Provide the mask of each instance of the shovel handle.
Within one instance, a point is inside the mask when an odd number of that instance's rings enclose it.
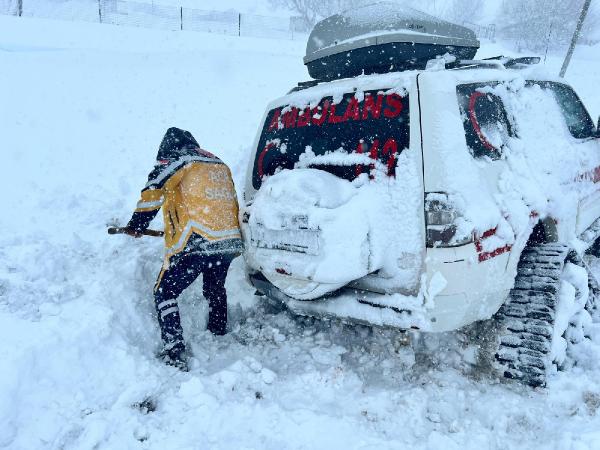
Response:
[[[109,232],[107,233],[112,235],[116,234],[128,234],[129,231],[133,231],[131,229],[124,227],[109,227],[107,231]],[[164,236],[164,232],[162,231],[147,229],[148,230],[140,231],[140,234],[147,236],[160,237]]]

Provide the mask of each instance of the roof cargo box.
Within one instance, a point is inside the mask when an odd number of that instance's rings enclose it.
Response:
[[[327,80],[350,77],[361,74],[380,73],[413,69],[424,69],[428,60],[448,53],[460,59],[473,59],[479,46],[479,42],[472,30],[434,17],[413,9],[388,2],[380,2],[331,16],[317,23],[309,36],[304,62],[310,74],[314,79]]]

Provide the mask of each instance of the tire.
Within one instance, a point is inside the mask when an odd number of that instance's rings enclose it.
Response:
[[[588,332],[592,319],[590,312],[595,308],[592,277],[577,254],[564,245],[553,243],[544,243],[528,247],[523,251],[517,270],[515,284],[506,301],[494,317],[498,325],[497,348],[495,359],[496,367],[504,377],[517,380],[532,387],[542,387],[546,385],[548,375],[558,370],[565,370],[576,364],[576,345],[589,338]]]
[[[598,258],[600,258],[600,238],[599,238],[594,241],[594,242],[589,248],[587,251],[591,256]]]
[[[600,257],[596,257],[591,254],[586,254],[583,259],[589,276],[589,295],[588,304],[586,308],[590,313],[594,322],[600,322],[600,280],[597,276],[596,273],[600,275]],[[592,274],[592,271],[596,272]]]

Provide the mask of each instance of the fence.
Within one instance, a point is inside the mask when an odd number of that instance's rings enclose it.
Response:
[[[0,13],[28,17],[96,22],[119,25],[170,30],[188,30],[241,36],[264,37],[283,39],[306,38],[307,30],[303,29],[301,21],[294,17],[282,18],[238,13],[234,11],[212,11],[151,3],[145,3],[123,0],[68,0],[57,2],[34,0],[0,0]]]
[[[126,0],[63,0],[59,1],[37,0],[0,0],[0,14],[4,14],[52,19],[75,20],[160,29],[197,31],[232,35],[284,39],[305,38],[308,31],[303,20],[299,17],[273,17],[238,13],[234,11],[212,11],[151,3],[144,3]],[[496,33],[495,25],[484,26],[468,22],[463,22],[464,26],[471,28],[479,38],[495,39]]]

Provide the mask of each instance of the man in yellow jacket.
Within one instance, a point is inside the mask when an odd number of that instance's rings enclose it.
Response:
[[[163,211],[166,251],[165,260],[154,289],[154,296],[164,347],[161,355],[166,363],[187,370],[183,332],[181,325],[177,298],[202,272],[203,276],[203,293],[209,304],[208,330],[217,335],[226,334],[227,312],[227,298],[224,284],[229,266],[233,258],[242,252],[242,243],[238,220],[238,204],[230,170],[219,158],[201,148],[190,132],[169,127],[160,145],[156,163],[141,194],[141,198],[127,226],[127,234],[137,237],[146,229],[161,207]]]

